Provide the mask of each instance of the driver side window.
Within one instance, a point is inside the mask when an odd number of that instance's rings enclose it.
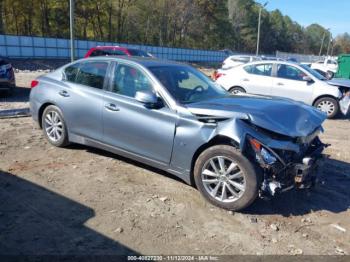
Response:
[[[277,70],[277,77],[287,79],[294,80],[303,81],[303,78],[306,74],[304,72],[293,66],[283,64],[279,64]]]

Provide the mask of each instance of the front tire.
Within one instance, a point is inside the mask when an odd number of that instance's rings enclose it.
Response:
[[[327,71],[326,73],[326,77],[329,81],[330,80],[334,77],[334,73],[331,71]]]
[[[230,93],[236,95],[242,93],[246,93],[246,91],[241,87],[232,87],[229,91]]]
[[[234,147],[227,145],[219,145],[215,146],[212,146],[201,153],[196,161],[194,169],[194,178],[197,188],[205,199],[214,205],[228,210],[237,211],[248,207],[256,198],[258,194],[258,181],[257,174],[251,162],[236,149]]]
[[[338,113],[339,111],[339,105],[337,100],[333,98],[329,97],[324,97],[319,99],[315,102],[314,106],[321,111],[325,112],[327,114],[327,118],[330,119],[334,118]]]
[[[42,118],[42,127],[44,135],[49,142],[53,145],[57,147],[63,147],[68,145],[69,144],[67,128],[64,120],[63,115],[60,109],[53,105],[49,105],[51,106],[46,107],[43,113]]]

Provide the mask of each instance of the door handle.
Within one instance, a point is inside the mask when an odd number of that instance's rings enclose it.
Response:
[[[110,104],[106,104],[105,107],[107,109],[111,111],[119,111],[120,110],[115,104],[109,103]]]
[[[278,86],[283,86],[285,84],[281,83],[277,83]]]
[[[60,95],[63,97],[69,97],[70,96],[68,92],[64,90],[62,90],[59,92],[59,96]]]

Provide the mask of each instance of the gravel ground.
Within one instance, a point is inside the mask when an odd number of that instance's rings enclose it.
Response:
[[[204,201],[196,190],[166,173],[106,152],[78,145],[73,145],[64,149],[51,146],[31,119],[27,117],[14,119],[0,119],[0,254],[128,254],[132,253],[153,254],[311,254],[335,255],[350,254],[350,152],[350,137],[349,133],[350,121],[346,119],[330,120],[325,123],[325,132],[322,136],[324,142],[333,144],[325,152],[330,155],[320,174],[320,181],[312,191],[287,192],[268,202],[259,200],[245,212],[233,213],[216,208]],[[29,90],[25,88],[39,73],[16,73],[18,88],[15,96],[9,98],[1,97],[0,109],[26,107]]]

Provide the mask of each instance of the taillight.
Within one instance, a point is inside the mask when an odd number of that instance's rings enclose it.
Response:
[[[35,80],[34,79],[31,83],[31,88],[32,88],[36,87],[39,83],[39,81]]]
[[[214,71],[213,78],[215,81],[222,76],[223,76],[226,74],[215,72]]]

